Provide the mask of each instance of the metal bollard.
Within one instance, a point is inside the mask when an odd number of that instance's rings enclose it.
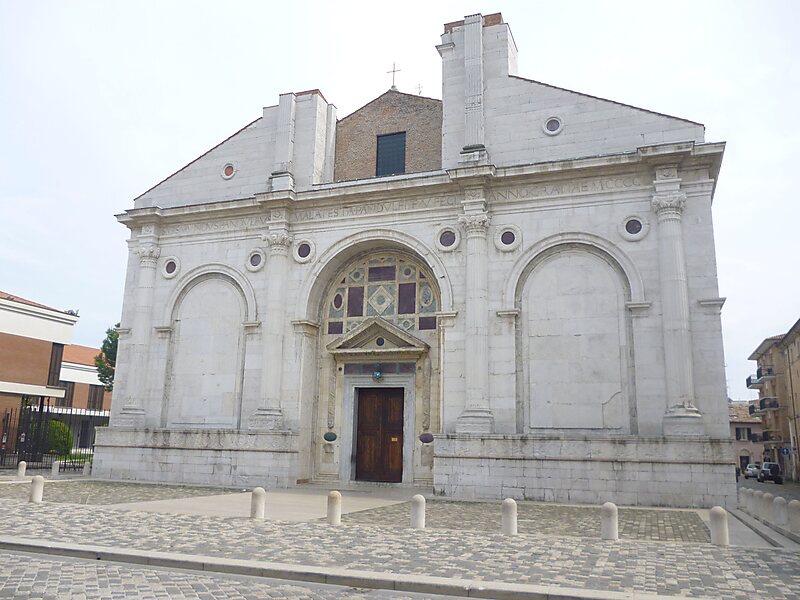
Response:
[[[618,529],[618,508],[613,502],[607,502],[602,505],[601,512],[601,539],[606,540],[619,540]]]
[[[502,505],[501,514],[502,518],[501,523],[501,532],[505,535],[517,535],[518,531],[517,524],[517,505],[514,499],[508,498],[503,500]]]
[[[18,464],[17,477],[20,478],[24,478],[25,476],[27,464],[26,461],[20,461]]]
[[[791,500],[788,504],[788,508],[789,530],[793,533],[800,534],[800,501],[796,500]]]
[[[261,487],[255,487],[251,493],[251,498],[250,519],[265,519],[266,491]]]
[[[773,505],[774,495],[770,493],[766,493],[762,496],[761,503],[761,511],[760,515],[763,520],[769,523],[774,523],[774,516]]]
[[[773,510],[774,524],[783,528],[788,528],[788,518],[787,501],[782,497],[776,497],[773,501]]]
[[[41,475],[32,476],[31,489],[29,498],[29,502],[34,503],[42,503],[44,484],[44,479]]]
[[[728,518],[727,512],[722,507],[716,506],[710,510],[711,543],[720,546],[729,546],[729,541]]]
[[[341,525],[341,516],[342,496],[340,492],[336,491],[332,491],[328,493],[327,506],[327,520],[330,525],[338,526]]]
[[[417,529],[425,529],[426,523],[426,501],[423,495],[417,494],[412,497],[411,502],[411,527]]]

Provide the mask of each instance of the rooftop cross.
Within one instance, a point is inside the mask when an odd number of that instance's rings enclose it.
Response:
[[[390,89],[396,91],[397,91],[397,89],[395,83],[395,76],[396,72],[402,71],[400,69],[396,69],[396,65],[393,61],[393,66],[392,70],[386,72],[392,74],[392,85]]]

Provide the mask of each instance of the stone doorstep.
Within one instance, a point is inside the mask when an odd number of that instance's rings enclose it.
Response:
[[[218,558],[196,555],[139,550],[116,547],[93,546],[4,536],[0,536],[0,549],[22,552],[141,565],[159,568],[179,569],[274,579],[279,579],[374,589],[394,590],[403,592],[503,600],[509,599],[540,600],[634,600],[645,598],[668,600],[685,600],[684,596],[662,595],[637,592],[619,592],[552,586],[437,577],[413,574],[400,574],[260,561]]]

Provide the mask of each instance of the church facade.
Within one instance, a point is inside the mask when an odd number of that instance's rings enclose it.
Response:
[[[124,479],[272,487],[319,481],[339,486],[373,482],[426,486],[444,496],[681,506],[731,505],[736,497],[729,433],[711,205],[725,144],[705,142],[703,125],[526,79],[516,74],[516,47],[508,26],[497,13],[447,24],[438,49],[443,61],[442,101],[390,90],[342,120],[318,90],[284,94],[262,116],[141,196],[119,219],[131,232],[111,426],[97,431],[94,475]]]

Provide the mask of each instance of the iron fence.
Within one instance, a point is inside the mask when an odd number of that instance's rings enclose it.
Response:
[[[55,461],[59,461],[59,471],[79,470],[83,468],[84,463],[92,460],[96,426],[107,426],[109,419],[109,411],[95,410],[58,406],[46,398],[23,397],[19,408],[7,409],[0,413],[0,469],[16,468],[20,461],[26,461],[29,469],[50,469]]]

